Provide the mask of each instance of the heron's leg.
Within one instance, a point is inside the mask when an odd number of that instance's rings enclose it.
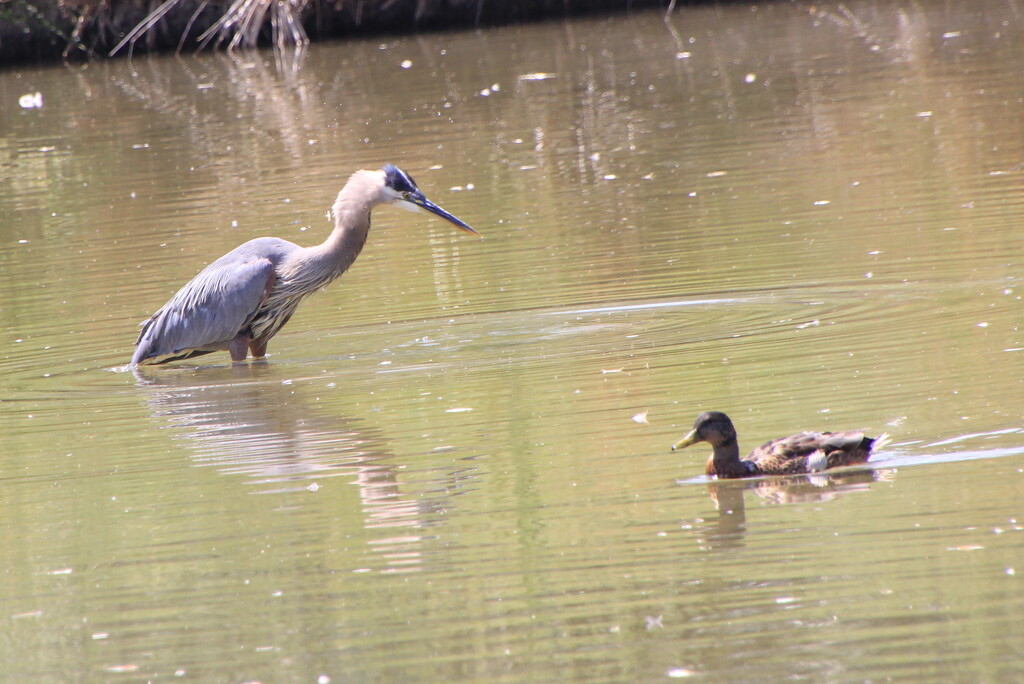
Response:
[[[248,335],[240,334],[229,343],[228,350],[233,362],[240,362],[245,360],[247,356],[249,343],[250,339]]]
[[[269,341],[265,339],[263,340],[253,340],[249,342],[249,348],[255,358],[263,358],[266,354],[266,348]]]

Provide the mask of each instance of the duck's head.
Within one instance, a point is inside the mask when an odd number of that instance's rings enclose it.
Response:
[[[726,414],[716,411],[708,411],[699,415],[695,421],[692,430],[672,446],[672,450],[684,448],[699,442],[707,442],[713,447],[728,444],[736,441],[736,432],[732,422]]]

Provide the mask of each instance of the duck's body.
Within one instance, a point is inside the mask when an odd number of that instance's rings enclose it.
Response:
[[[712,411],[703,413],[696,420],[692,431],[673,446],[673,451],[704,440],[713,447],[713,455],[708,459],[705,470],[707,475],[724,479],[751,477],[766,475],[790,475],[818,472],[832,468],[862,463],[868,460],[874,448],[878,448],[889,439],[884,434],[877,438],[868,437],[861,431],[827,432],[806,432],[770,441],[752,451],[745,459],[741,459],[734,426],[726,414]]]

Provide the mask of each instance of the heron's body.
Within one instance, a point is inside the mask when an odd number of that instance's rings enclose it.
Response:
[[[280,238],[264,237],[246,242],[213,262],[182,288],[148,320],[143,322],[131,364],[157,364],[227,350],[234,361],[244,360],[250,351],[256,357],[264,357],[268,342],[287,322],[304,298],[329,284],[348,269],[365,245],[370,226],[370,211],[383,202],[402,204],[410,208],[422,208],[444,218],[463,230],[475,233],[471,228],[424,197],[410,177],[390,164],[379,171],[357,171],[339,193],[332,209],[336,227],[322,244],[305,248]]]
[[[770,441],[752,451],[745,459],[741,459],[735,430],[729,417],[720,412],[706,412],[697,417],[692,431],[673,446],[673,451],[704,440],[712,445],[713,452],[705,467],[705,474],[723,479],[750,477],[765,475],[790,475],[814,472],[866,462],[874,449],[889,441],[886,434],[873,439],[860,431],[828,432],[806,432]]]

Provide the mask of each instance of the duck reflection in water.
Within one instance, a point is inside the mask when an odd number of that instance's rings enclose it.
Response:
[[[730,548],[742,545],[746,534],[747,513],[745,507],[744,492],[749,490],[770,505],[809,504],[828,502],[848,494],[868,491],[872,483],[888,481],[893,478],[895,471],[891,469],[874,469],[866,468],[808,475],[788,476],[777,476],[739,480],[716,480],[707,482],[707,492],[717,512],[715,519],[703,518],[696,520],[692,527],[697,531],[701,545],[710,548]]]
[[[420,530],[435,525],[453,504],[448,498],[456,493],[471,474],[463,470],[439,473],[430,493],[405,492],[398,475],[401,469],[379,430],[355,418],[343,418],[311,412],[302,382],[284,383],[274,366],[261,363],[197,369],[185,368],[149,375],[137,367],[134,373],[155,417],[172,425],[190,447],[196,462],[257,487],[260,494],[277,495],[306,491],[316,492],[337,477],[348,478],[356,487],[332,488],[332,506],[341,505],[348,492],[357,492],[363,529],[376,532],[367,540],[373,550],[382,554],[388,572],[419,570],[422,542],[431,538]]]

